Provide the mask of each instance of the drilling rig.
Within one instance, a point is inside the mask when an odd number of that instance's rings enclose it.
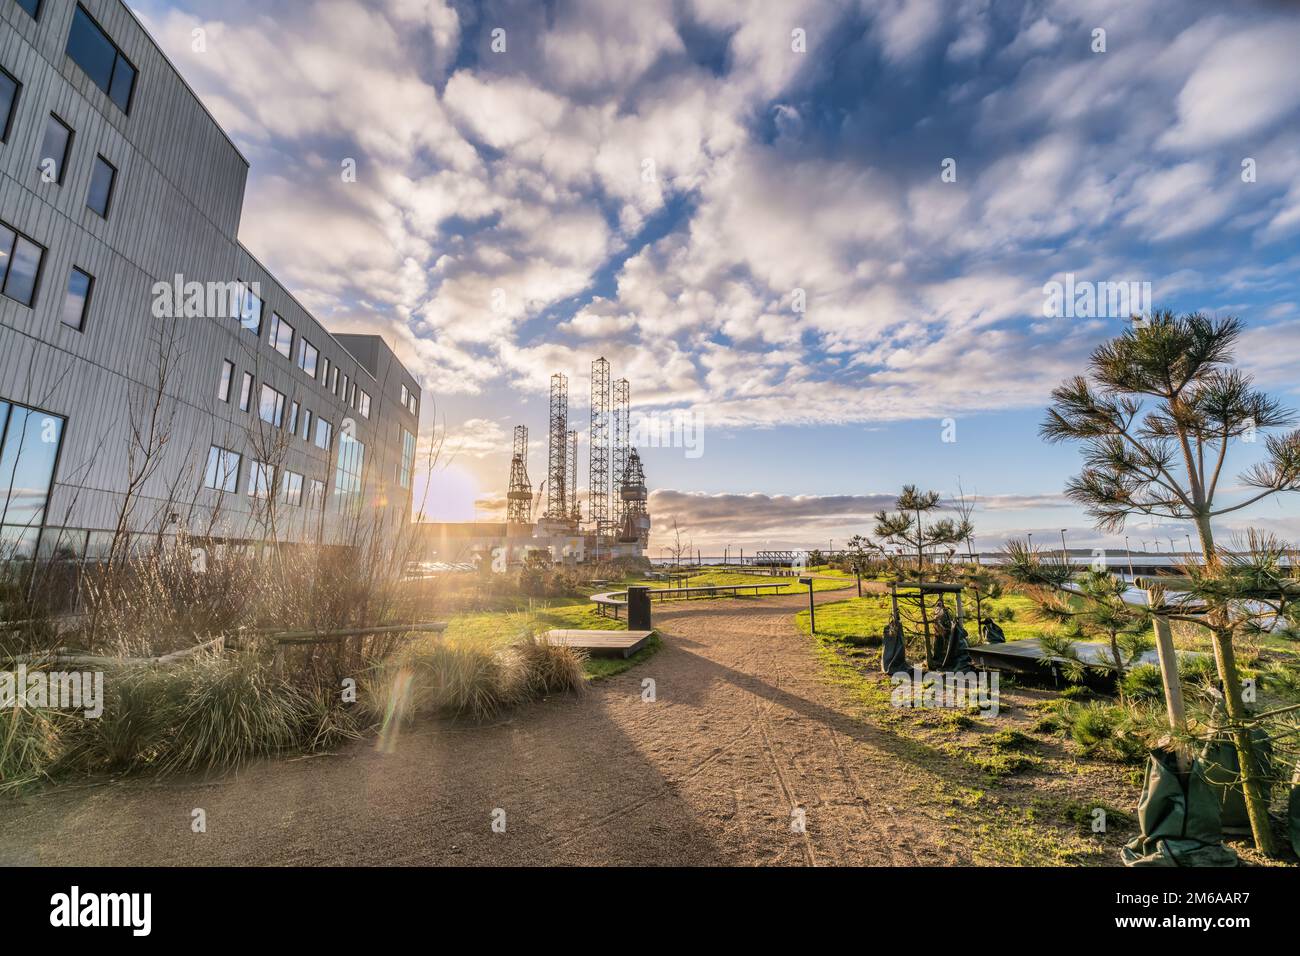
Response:
[[[520,424],[514,428],[513,447],[509,487],[507,498],[507,523],[515,525],[531,524],[533,510],[532,489],[527,470],[528,428]]]

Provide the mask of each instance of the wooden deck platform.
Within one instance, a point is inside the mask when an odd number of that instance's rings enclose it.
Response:
[[[547,632],[546,639],[552,643],[588,650],[594,656],[620,656],[627,658],[644,647],[655,632],[651,631],[590,630],[555,629]]]

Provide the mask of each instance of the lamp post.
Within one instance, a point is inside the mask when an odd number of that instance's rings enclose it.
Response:
[[[813,596],[813,579],[809,577],[799,579],[800,583],[807,585],[809,598],[810,626],[810,633],[814,636],[816,632],[815,623],[815,608]]]
[[[1032,543],[1033,533],[1028,531],[1027,535],[1028,541],[1028,547],[1031,555],[1033,551]]]
[[[1132,561],[1132,554],[1130,540],[1128,536],[1125,537],[1126,547],[1126,553],[1129,567],[1130,577],[1135,579],[1135,574]]]
[[[1068,550],[1066,542],[1066,535],[1067,529],[1061,529],[1062,551],[1062,556],[1063,564],[1068,565]]]

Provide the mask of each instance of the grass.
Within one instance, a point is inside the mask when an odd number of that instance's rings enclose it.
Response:
[[[816,609],[817,636],[824,641],[858,646],[879,645],[882,631],[892,615],[889,595],[868,595],[819,605]],[[1031,599],[1020,595],[1011,594],[983,601],[985,616],[998,620],[1009,641],[1038,637],[1042,632],[1044,625],[1031,622],[1029,618],[1034,605]],[[796,625],[805,633],[810,633],[809,612],[805,610],[797,614]],[[974,609],[967,601],[963,608],[968,616],[966,623],[968,633],[974,638],[975,626],[973,615]],[[1011,619],[1004,619],[1009,612]]]

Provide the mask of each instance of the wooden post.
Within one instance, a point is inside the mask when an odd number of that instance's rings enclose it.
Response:
[[[1178,671],[1176,652],[1173,642],[1170,624],[1167,618],[1157,614],[1153,618],[1153,627],[1170,727],[1176,732],[1182,732],[1186,726],[1186,713]],[[1180,770],[1186,773],[1187,767],[1186,757],[1179,751],[1178,760]],[[1154,598],[1151,590],[1146,591],[1149,604],[1154,607]]]

